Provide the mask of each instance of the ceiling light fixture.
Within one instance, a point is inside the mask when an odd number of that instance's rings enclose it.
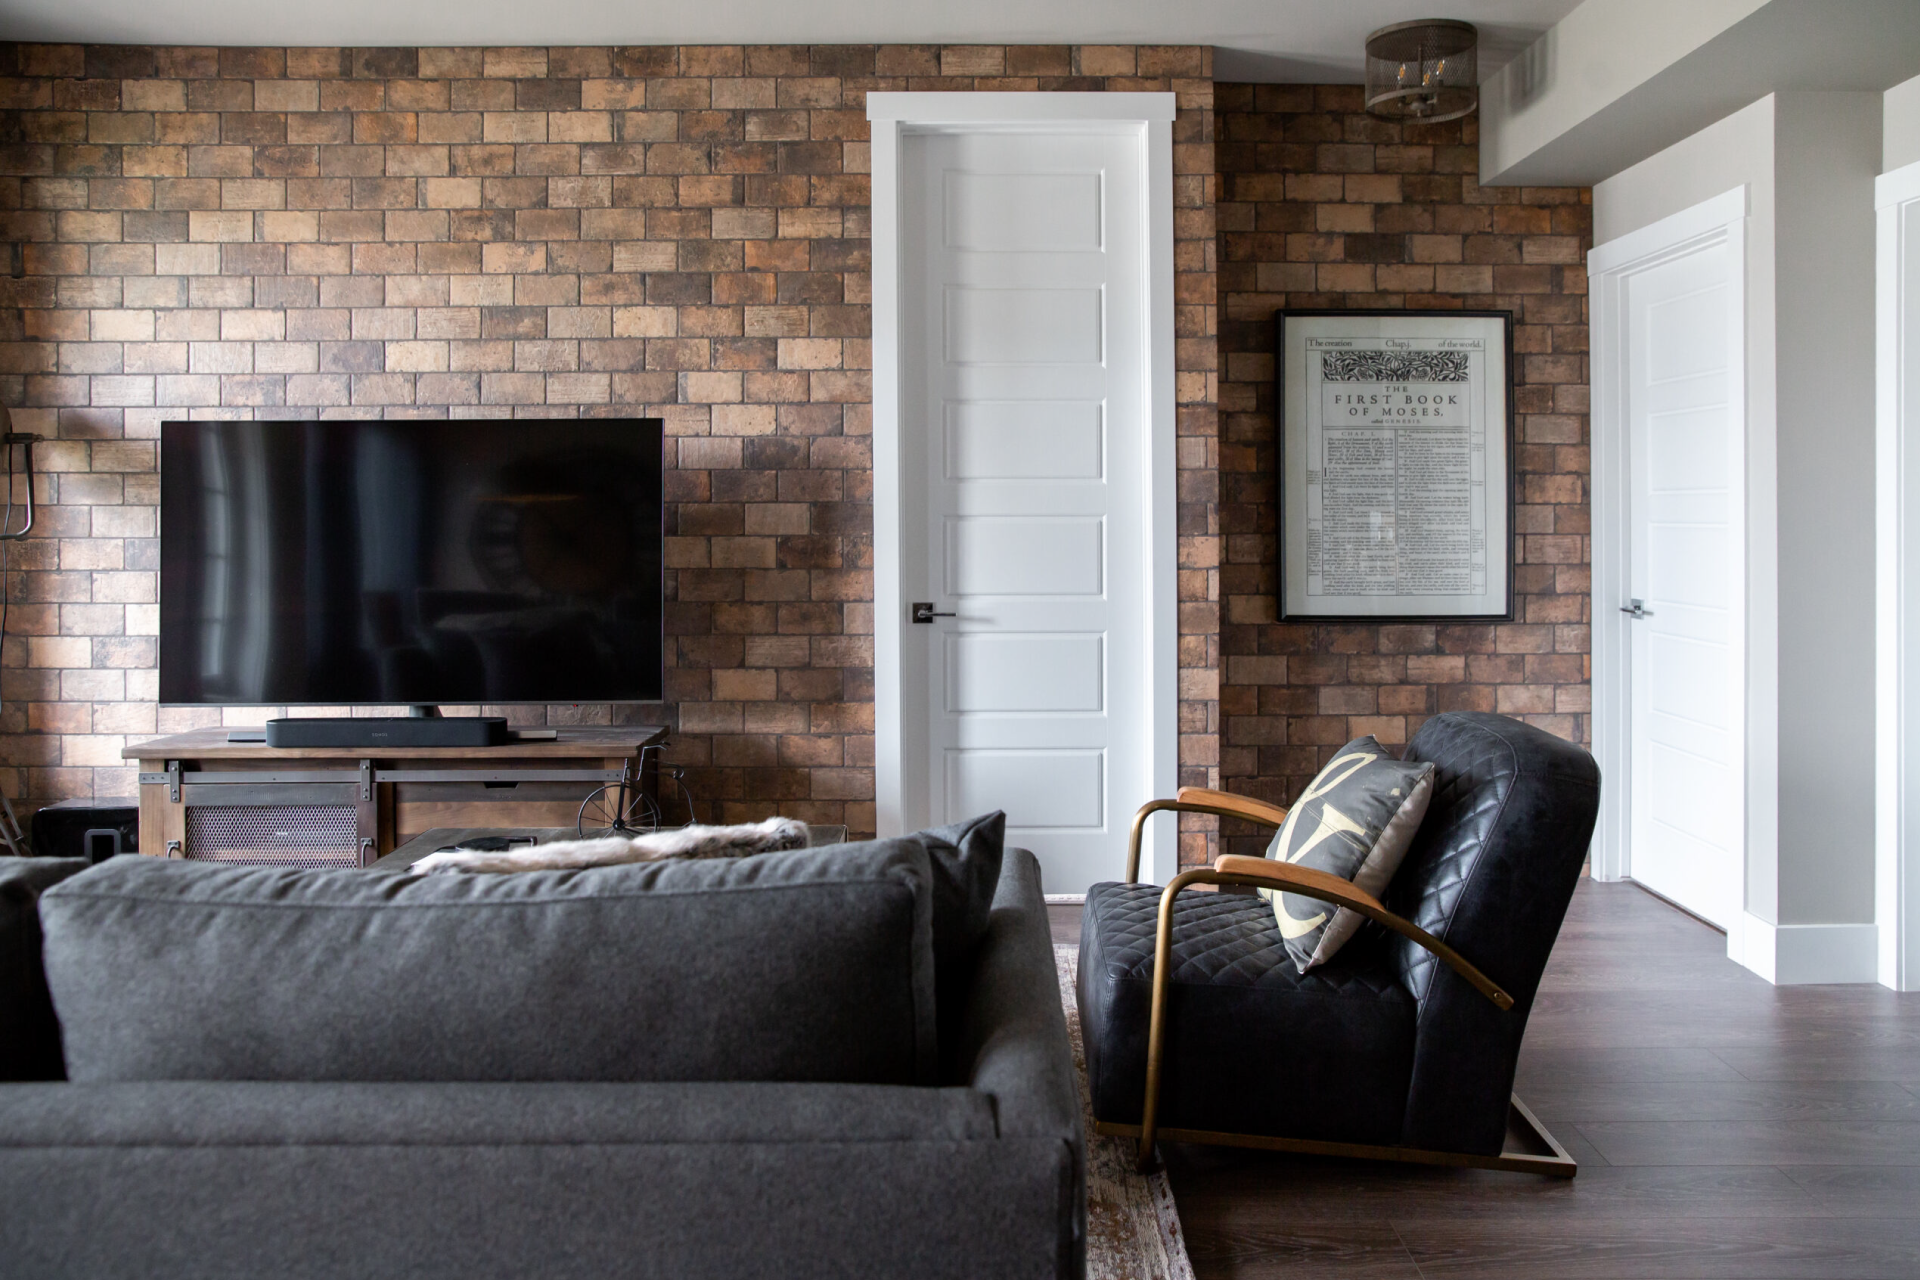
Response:
[[[1458,20],[1429,19],[1397,23],[1374,31],[1366,41],[1366,108],[1373,115],[1391,119],[1432,122],[1456,119],[1472,113],[1477,108],[1477,30],[1472,24]]]

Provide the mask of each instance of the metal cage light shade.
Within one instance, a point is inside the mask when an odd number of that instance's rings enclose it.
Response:
[[[1368,112],[1385,118],[1429,122],[1452,120],[1469,114],[1477,108],[1477,30],[1472,24],[1458,20],[1428,19],[1396,23],[1373,32],[1366,41],[1366,105]]]

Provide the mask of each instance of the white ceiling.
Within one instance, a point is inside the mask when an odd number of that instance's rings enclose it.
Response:
[[[1482,26],[1482,75],[1497,69],[1575,6],[1575,0],[1156,0],[282,0],[0,0],[0,39],[129,44],[306,46],[977,43],[994,44],[1172,44],[1217,46],[1216,79],[1278,82],[1359,82],[1365,34],[1391,22],[1436,15],[1466,19]]]

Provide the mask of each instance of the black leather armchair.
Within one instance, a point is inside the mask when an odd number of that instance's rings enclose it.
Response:
[[[1096,1129],[1138,1139],[1144,1168],[1156,1137],[1436,1164],[1468,1165],[1572,1176],[1578,1167],[1510,1091],[1527,1015],[1580,872],[1597,814],[1599,771],[1587,751],[1512,719],[1484,713],[1448,713],[1427,720],[1405,754],[1437,765],[1433,800],[1408,855],[1380,902],[1335,877],[1267,859],[1225,856],[1160,888],[1136,883],[1140,830],[1157,811],[1216,813],[1278,826],[1286,810],[1222,792],[1185,788],[1176,800],[1151,802],[1135,819],[1127,882],[1094,885],[1084,907],[1077,991]],[[1353,908],[1384,927],[1366,929],[1329,962],[1303,975],[1288,956],[1266,899],[1235,892],[1181,894],[1191,884],[1272,886]]]

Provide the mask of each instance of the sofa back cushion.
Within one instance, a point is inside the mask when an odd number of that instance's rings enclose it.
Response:
[[[928,858],[918,841],[898,840],[751,857],[511,874],[395,875],[375,872],[216,866],[142,858],[116,858],[42,895],[46,974],[64,1035],[67,1075],[75,1081],[179,1080],[502,1081],[760,1080],[927,1084],[937,1070]]]

